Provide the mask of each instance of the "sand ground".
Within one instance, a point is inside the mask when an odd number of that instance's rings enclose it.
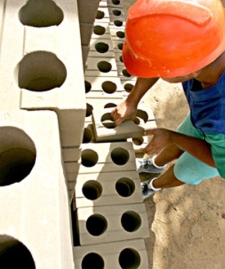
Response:
[[[149,262],[149,269],[225,269],[225,181],[219,177],[209,179],[196,186],[185,185],[175,188],[165,189],[155,194],[145,202],[149,225],[150,236],[146,241],[146,245]],[[181,122],[189,110],[180,84],[169,84],[160,80],[146,95],[145,99],[158,118],[157,126],[175,130]],[[125,14],[126,16],[128,7],[135,2],[134,0],[123,0]]]

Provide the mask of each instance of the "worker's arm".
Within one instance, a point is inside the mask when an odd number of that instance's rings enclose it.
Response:
[[[146,131],[147,136],[148,135],[153,135],[153,139],[151,141],[142,151],[149,154],[153,154],[158,153],[166,146],[170,144],[174,144],[183,150],[187,152],[196,158],[212,167],[216,167],[215,163],[212,156],[210,143],[208,143],[204,140],[197,138],[189,136],[173,131],[161,128],[157,128],[155,129]]]
[[[125,120],[129,118],[133,118],[135,116],[137,109],[138,104],[147,91],[157,82],[158,78],[138,78],[135,85],[125,101],[121,102],[116,108],[112,110],[111,114],[114,120],[116,125],[118,125]]]

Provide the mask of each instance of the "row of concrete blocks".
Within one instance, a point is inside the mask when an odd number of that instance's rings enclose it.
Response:
[[[52,111],[25,111],[0,111],[0,181],[0,216],[1,220],[0,229],[0,260],[1,268],[28,268],[32,269],[59,268],[74,269],[73,248],[70,209],[67,191],[66,179],[64,175],[64,166],[62,161],[58,121],[56,113]]]
[[[143,238],[149,237],[148,222],[141,192],[140,180],[136,170],[135,155],[133,144],[126,141],[131,132],[136,137],[143,134],[143,129],[139,129],[133,122],[128,122],[117,129],[113,124],[110,114],[111,109],[123,100],[121,80],[118,76],[114,50],[112,45],[110,32],[105,31],[107,38],[103,39],[94,32],[90,42],[90,49],[85,72],[85,80],[87,107],[85,126],[89,138],[82,144],[81,163],[75,186],[74,211],[76,221],[74,226],[77,231],[77,245],[74,249],[76,269],[87,268],[148,268],[147,255]],[[111,20],[105,20],[103,25],[97,22],[96,26],[108,29]],[[107,13],[108,6],[106,1],[101,1],[100,5],[104,3],[104,8],[98,8],[102,12]],[[110,71],[106,72],[108,62],[111,66]],[[143,116],[140,112],[139,117],[144,122]],[[116,140],[125,142],[115,142]],[[97,143],[102,141],[106,143]],[[147,118],[150,116],[146,113]]]

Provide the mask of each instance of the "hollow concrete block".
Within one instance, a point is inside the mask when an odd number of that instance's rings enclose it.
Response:
[[[111,40],[112,39],[103,39],[105,40],[97,39],[91,39],[90,42],[90,47],[89,58],[95,58],[93,57],[102,58],[100,57],[108,58],[112,58],[114,57],[114,53],[113,44]]]
[[[83,45],[87,45],[89,46],[91,38],[94,25],[95,24],[91,23],[80,22],[80,28],[81,44]]]
[[[35,266],[30,268],[42,269],[49,268],[67,268],[74,269],[71,231],[70,212],[66,182],[61,160],[61,151],[57,117],[55,113],[51,111],[0,111],[0,141],[1,139],[0,152],[1,157],[0,166],[0,201],[1,205],[0,212],[1,221],[0,230],[0,241],[1,249],[10,250],[6,248],[7,242],[6,236],[25,245],[31,254]],[[19,264],[15,264],[20,268],[29,268]],[[2,251],[0,255],[5,255]]]
[[[79,174],[76,181],[75,188],[75,196],[77,208],[83,207],[98,206],[105,206],[136,203],[140,203],[143,201],[141,188],[140,184],[140,180],[137,171],[132,171],[120,172],[114,171],[116,172],[105,173],[83,174]]]
[[[102,268],[113,269],[130,268],[134,268],[145,269],[149,267],[148,264],[147,253],[144,240],[142,239],[137,239],[135,240],[130,240],[118,242],[108,243],[96,245],[84,246],[76,247],[74,248],[75,264],[76,269],[87,268]]]
[[[93,31],[91,37],[91,39],[99,39],[103,40],[104,39],[108,39],[106,40],[110,39],[111,35],[110,34],[109,24],[107,23],[99,22],[95,22],[93,26]]]
[[[109,206],[95,207],[77,208],[77,215],[79,231],[80,243],[81,246],[86,245],[100,244],[102,243],[119,241],[135,239],[140,238],[145,238],[149,237],[149,232],[147,216],[144,203],[139,204],[121,205]]]
[[[96,173],[103,172],[128,171],[132,171],[136,170],[135,155],[132,143],[126,142],[115,142],[113,143],[104,143],[82,144],[81,161],[80,169],[79,170],[79,174]]]
[[[83,65],[80,41],[79,26],[78,16],[76,2],[69,0],[58,0],[54,2],[59,6],[63,13],[63,20],[58,26],[44,27],[38,27],[24,26],[25,32],[23,58],[19,64],[19,85],[21,89],[21,108],[28,110],[40,110],[47,109],[56,111],[58,115],[62,146],[79,146],[81,142],[85,113],[85,98]],[[24,1],[20,0],[21,7]]]
[[[108,7],[100,7],[99,5],[97,12],[95,20],[96,23],[108,23],[109,25],[110,19],[109,14],[109,10]]]
[[[97,12],[99,5],[100,0],[91,0],[93,1],[85,0],[78,0],[77,3],[78,7],[79,19],[80,22],[90,23],[94,24],[93,23],[95,20]]]
[[[123,9],[123,2],[120,0],[108,0],[106,1],[107,3],[108,8],[112,7],[113,8],[119,8]]]
[[[134,121],[130,120],[124,121],[120,125],[116,126],[111,115],[112,108],[106,108],[102,110],[97,109],[92,111],[92,117],[95,137],[96,141],[114,141],[123,139],[132,138],[143,136],[145,131],[157,127],[151,112],[148,116],[148,111],[152,112],[150,109],[146,111],[142,109],[138,109],[137,112],[136,118]]]
[[[87,67],[85,71],[85,76],[95,76],[110,77],[116,77],[117,75],[117,66],[114,56],[113,58],[109,58],[93,57],[94,58],[88,57],[87,62]]]

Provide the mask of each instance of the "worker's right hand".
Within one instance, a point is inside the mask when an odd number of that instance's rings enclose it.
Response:
[[[136,114],[137,110],[137,107],[133,104],[125,100],[112,110],[111,114],[115,123],[115,125],[119,125],[120,124],[124,121],[128,119],[135,119]]]

